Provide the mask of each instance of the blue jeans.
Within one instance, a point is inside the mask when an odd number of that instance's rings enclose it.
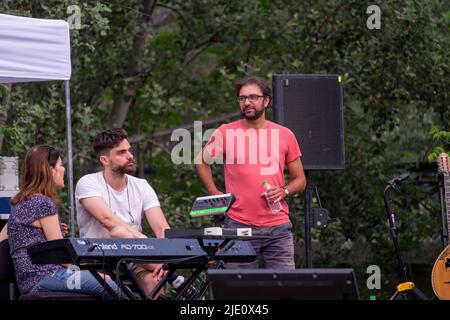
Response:
[[[97,280],[89,271],[78,271],[62,267],[51,273],[46,275],[34,286],[31,292],[47,291],[68,292],[86,294],[102,299],[111,299],[113,298],[105,288]],[[115,292],[119,292],[116,283],[111,280],[105,280]]]
[[[295,269],[294,256],[294,248],[292,232],[292,223],[288,222],[277,226],[263,227],[244,225],[226,216],[224,227],[227,228],[252,228],[255,234],[266,236],[270,236],[273,238],[267,239],[257,239],[249,240],[251,243],[257,255],[257,259],[255,261],[248,263],[225,263],[225,269],[257,269],[259,266],[259,257],[261,257],[264,263],[264,267],[268,269]]]

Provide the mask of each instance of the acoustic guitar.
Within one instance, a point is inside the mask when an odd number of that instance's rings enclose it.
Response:
[[[435,295],[442,300],[450,300],[450,245],[447,246],[440,254],[434,265],[432,272],[432,285]],[[450,175],[449,156],[445,153],[441,153],[438,158],[438,164],[439,172],[443,175],[444,181],[444,201],[443,201],[447,218],[447,228],[450,235]]]

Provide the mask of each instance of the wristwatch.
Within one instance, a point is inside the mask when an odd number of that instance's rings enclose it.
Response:
[[[289,191],[286,187],[284,188],[283,189],[286,195],[286,197],[289,196]]]

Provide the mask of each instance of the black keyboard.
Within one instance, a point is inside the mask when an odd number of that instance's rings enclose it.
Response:
[[[226,213],[235,201],[235,196],[231,193],[226,194],[218,195],[211,196],[197,197],[190,212],[191,217],[206,216],[213,215],[222,214]]]
[[[206,263],[209,259],[209,257],[197,239],[170,239],[148,238],[143,239],[129,238],[122,239],[114,238],[67,238],[65,239],[54,240],[31,246],[28,249],[28,253],[33,264],[86,264],[91,266],[100,268],[103,264],[110,266],[116,265],[118,261],[124,258],[154,260],[163,263],[173,263],[183,261],[183,263],[192,264]],[[235,241],[231,247],[224,251],[218,251],[215,256],[215,260],[222,260],[225,262],[250,262],[256,260],[256,254],[250,243],[243,241]],[[204,240],[204,246],[220,247],[220,244],[224,241]]]

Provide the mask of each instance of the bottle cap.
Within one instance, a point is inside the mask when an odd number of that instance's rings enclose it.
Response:
[[[267,184],[267,181],[263,181],[262,184]]]

